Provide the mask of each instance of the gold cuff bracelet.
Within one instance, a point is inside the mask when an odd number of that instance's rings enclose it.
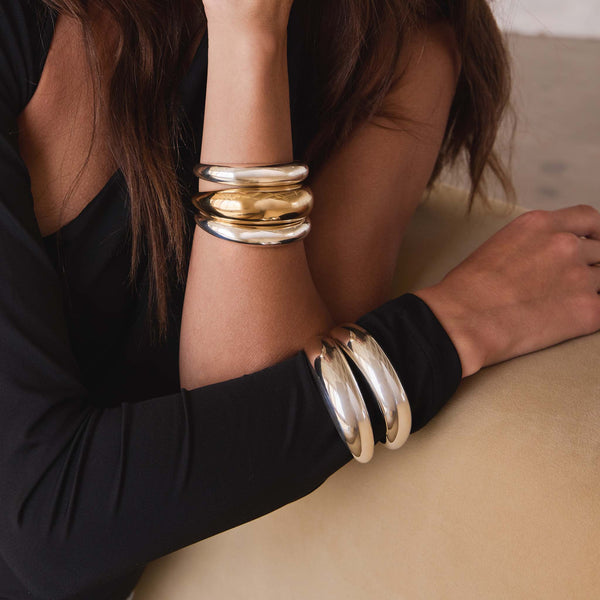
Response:
[[[235,188],[213,192],[195,194],[192,198],[192,204],[208,218],[216,218],[247,222],[258,222],[266,224],[289,224],[308,217],[313,207],[313,194],[308,186],[297,185],[278,189],[253,189]]]
[[[213,215],[206,212],[202,209],[197,209],[196,213],[200,219],[208,220],[228,225],[252,227],[260,228],[262,230],[270,229],[274,230],[282,227],[298,225],[306,221],[305,217],[275,221],[232,219]]]
[[[300,184],[308,175],[308,165],[296,162],[280,164],[252,166],[253,165],[229,166],[198,164],[194,167],[194,174],[205,181],[234,186],[230,189],[198,193],[191,198],[196,210],[194,217],[197,225],[205,231],[219,238],[240,243],[263,246],[281,245],[302,239],[308,235],[311,226],[308,217],[314,204],[311,189]]]

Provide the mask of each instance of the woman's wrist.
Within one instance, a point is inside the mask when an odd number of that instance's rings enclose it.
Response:
[[[455,347],[459,356],[462,368],[462,379],[474,374],[486,364],[487,349],[485,332],[480,331],[474,315],[468,312],[464,307],[453,302],[451,298],[444,292],[441,283],[410,293],[420,298],[427,304],[445,330]]]
[[[245,27],[234,24],[213,25],[209,22],[208,29],[209,52],[212,43],[213,48],[217,47],[229,48],[235,51],[249,52],[253,55],[269,57],[287,52],[287,27],[277,28]]]
[[[267,0],[267,2],[258,3],[253,0],[249,2],[243,2],[238,6],[234,6],[229,2],[222,0],[203,0],[207,21],[209,34],[216,31],[234,35],[256,34],[260,36],[265,35],[285,35],[287,28],[291,8],[292,0]]]

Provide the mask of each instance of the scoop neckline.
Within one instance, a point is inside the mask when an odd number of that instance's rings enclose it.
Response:
[[[123,171],[119,168],[112,174],[99,191],[84,207],[76,216],[52,233],[40,237],[44,243],[54,243],[59,235],[62,240],[69,239],[81,226],[86,217],[96,208],[100,201],[113,187],[119,180],[124,181]],[[39,84],[55,31],[56,21],[59,14],[57,10],[47,4],[40,2],[45,12],[39,40],[40,54],[37,80],[31,89],[29,100],[33,96]],[[182,100],[183,109],[187,111],[185,91],[190,79],[206,52],[207,38],[207,29],[198,45],[185,74],[179,84],[179,90]],[[130,194],[126,193],[127,199]]]

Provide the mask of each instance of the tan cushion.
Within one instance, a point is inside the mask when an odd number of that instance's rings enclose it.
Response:
[[[349,463],[309,496],[257,520],[176,552],[149,565],[136,591],[135,600],[334,599],[345,600],[386,599],[590,599],[600,597],[600,334],[590,335],[487,368],[463,381],[455,395],[426,427],[411,436],[402,449],[393,452],[379,446],[371,464]],[[434,283],[503,225],[525,209],[520,208],[509,214],[501,203],[494,203],[497,215],[479,209],[465,218],[465,194],[446,187],[438,189],[420,205],[406,234],[398,266],[396,295]]]

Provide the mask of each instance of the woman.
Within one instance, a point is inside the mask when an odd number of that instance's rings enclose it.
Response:
[[[467,149],[475,189],[486,162],[502,177],[503,171],[490,150],[508,90],[505,57],[491,14],[483,0],[444,3],[286,0],[215,0],[170,2],[3,0],[0,13],[0,140],[1,200],[0,383],[2,390],[0,593],[8,598],[126,598],[150,560],[259,516],[309,493],[353,457],[328,413],[302,347],[344,320],[360,324],[380,344],[400,377],[410,401],[413,432],[425,425],[451,396],[461,380],[488,365],[600,329],[600,215],[589,206],[529,213],[512,221],[436,285],[386,302],[400,238],[427,184],[460,149]],[[223,240],[197,227],[189,198],[198,184],[191,169],[201,163],[269,165],[304,159],[309,163],[315,200],[309,236],[285,245],[260,248]],[[376,441],[385,439],[385,425],[362,383]]]

